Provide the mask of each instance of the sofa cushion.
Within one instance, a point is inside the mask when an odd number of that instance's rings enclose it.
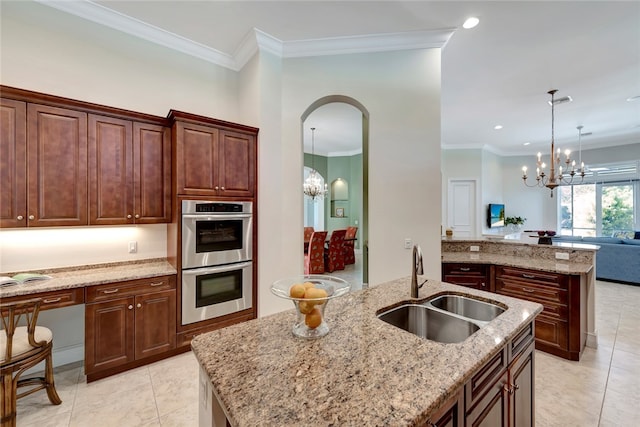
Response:
[[[586,236],[581,239],[585,243],[601,243],[618,244],[622,243],[622,239],[610,237],[590,237]]]
[[[640,246],[640,239],[625,239],[621,242],[629,245]]]

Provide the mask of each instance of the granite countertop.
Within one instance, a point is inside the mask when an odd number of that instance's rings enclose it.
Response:
[[[442,252],[442,263],[464,263],[487,264],[506,266],[558,273],[575,275],[589,273],[593,268],[593,264],[572,262],[560,260],[555,260],[516,256],[491,253],[449,252]]]
[[[404,301],[410,301],[410,278],[406,277],[331,300],[326,309],[326,320],[331,329],[328,335],[316,340],[307,340],[293,336],[291,329],[297,316],[294,309],[196,336],[192,342],[192,349],[211,382],[213,390],[232,426],[272,425],[276,426],[325,425],[419,425],[467,382],[473,373],[485,363],[524,326],[531,322],[543,308],[539,304],[431,280],[421,288],[419,301],[443,292],[472,294],[507,305],[509,309],[460,344],[445,344],[423,339],[379,320],[375,313]]]
[[[550,244],[538,244],[539,236],[532,236],[531,238],[523,239],[512,239],[504,238],[504,236],[484,236],[479,238],[461,237],[445,237],[440,240],[443,242],[464,243],[463,242],[473,243],[482,242],[489,242],[503,244],[531,246],[546,248],[558,248],[591,251],[597,251],[600,247],[599,245],[595,244],[568,242],[556,241]]]
[[[163,258],[161,259],[151,259],[128,262],[121,262],[54,269],[40,269],[36,272],[51,276],[51,279],[22,284],[0,287],[0,298],[5,298],[51,291],[76,288],[128,280],[177,274],[176,269]],[[2,273],[0,276],[5,275],[12,276],[16,273]]]

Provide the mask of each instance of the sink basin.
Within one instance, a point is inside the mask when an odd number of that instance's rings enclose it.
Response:
[[[427,306],[412,304],[406,304],[378,314],[378,318],[390,324],[423,338],[443,343],[458,343],[463,341],[481,328],[479,326],[471,322],[440,311],[435,310]]]
[[[449,312],[468,318],[485,322],[489,322],[504,312],[505,309],[497,305],[473,299],[459,295],[442,295],[427,302],[434,307]]]

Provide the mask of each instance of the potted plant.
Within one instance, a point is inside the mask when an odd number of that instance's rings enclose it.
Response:
[[[522,227],[526,220],[526,218],[523,218],[519,216],[515,217],[506,217],[505,220],[505,226],[506,226],[511,230],[515,232],[519,231]]]

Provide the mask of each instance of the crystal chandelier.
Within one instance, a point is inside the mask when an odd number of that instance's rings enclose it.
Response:
[[[573,184],[574,177],[577,173],[581,178],[580,182],[583,181],[585,174],[584,164],[581,160],[581,144],[580,147],[580,167],[577,171],[575,167],[576,162],[570,158],[570,150],[564,150],[566,167],[563,176],[563,170],[561,158],[561,149],[555,151],[554,130],[554,107],[555,105],[554,94],[558,91],[554,89],[548,92],[551,96],[551,141],[550,168],[548,176],[545,171],[546,165],[542,160],[540,151],[537,155],[536,182],[529,185],[527,182],[527,166],[522,167],[523,174],[522,178],[526,186],[533,187],[537,186],[542,187],[548,187],[551,191],[551,197],[553,197],[553,190],[560,185],[569,185]],[[582,126],[578,126],[579,142],[580,140]],[[556,166],[558,168],[556,174]]]
[[[308,176],[305,180],[303,184],[303,189],[304,195],[314,201],[319,199],[323,199],[327,193],[327,184],[322,185],[322,179],[317,172],[315,168],[314,136],[315,132],[315,127],[311,127],[312,135],[312,168]]]

